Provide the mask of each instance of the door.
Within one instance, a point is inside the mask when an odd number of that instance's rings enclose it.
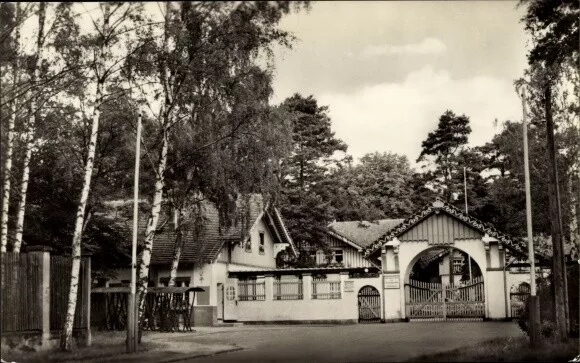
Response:
[[[359,290],[358,297],[359,323],[377,322],[381,322],[381,312],[380,295],[378,290],[372,286],[367,285],[363,287]]]
[[[225,288],[223,295],[225,295],[224,304],[224,310],[223,314],[224,318],[224,321],[237,321],[238,317],[237,304],[237,290],[236,292],[237,285],[236,280],[232,279],[226,283]]]
[[[223,321],[224,317],[224,286],[222,283],[218,283],[217,286],[217,318],[219,321]]]

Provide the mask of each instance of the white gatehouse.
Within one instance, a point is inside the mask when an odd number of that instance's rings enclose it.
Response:
[[[335,222],[329,226],[328,241],[332,252],[330,257],[325,257],[318,251],[311,251],[319,266],[308,269],[290,269],[230,271],[226,286],[229,296],[224,308],[224,320],[241,321],[250,323],[277,322],[394,322],[426,319],[433,320],[500,320],[516,316],[516,302],[513,287],[529,280],[529,274],[512,267],[513,262],[525,259],[526,245],[438,199],[406,220],[385,220],[373,222]]]

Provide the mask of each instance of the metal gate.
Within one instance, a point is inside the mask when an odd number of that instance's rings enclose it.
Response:
[[[525,303],[528,298],[530,294],[531,289],[529,284],[525,282],[521,283],[522,284],[512,286],[510,290],[510,303],[511,317],[516,318],[521,317],[524,313]]]
[[[406,316],[411,320],[480,320],[485,317],[485,298],[483,278],[480,276],[461,284],[455,285],[444,285],[440,283],[431,283],[411,280],[405,286]]]
[[[359,290],[358,295],[359,323],[376,322],[381,322],[381,314],[380,307],[381,309],[380,296],[379,291],[373,286],[366,285]]]

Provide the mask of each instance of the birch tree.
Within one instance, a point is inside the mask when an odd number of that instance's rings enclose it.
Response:
[[[35,141],[35,119],[38,114],[38,105],[37,98],[33,94],[30,98],[28,121],[26,125],[25,138],[25,147],[22,171],[22,176],[20,184],[19,193],[20,197],[17,210],[17,217],[15,235],[13,248],[13,252],[19,253],[21,247],[25,213],[26,207],[26,199],[29,180],[30,166],[30,162]],[[34,56],[34,64],[31,73],[30,83],[31,93],[35,90],[36,84],[40,77],[41,67],[43,59],[45,36],[44,32],[46,13],[46,3],[41,1],[38,5],[38,30],[36,42],[36,48]]]
[[[130,19],[139,20],[135,16],[141,9],[140,4],[110,3],[106,2],[99,5],[102,11],[102,24],[92,19],[95,30],[98,34],[95,39],[85,39],[87,48],[93,51],[94,57],[90,63],[91,80],[95,86],[95,93],[89,104],[90,131],[84,167],[83,185],[77,208],[72,241],[72,258],[71,277],[66,319],[62,332],[60,345],[62,350],[72,350],[72,336],[79,280],[79,274],[81,259],[81,242],[82,234],[87,223],[86,208],[91,187],[91,180],[95,163],[95,155],[101,110],[107,96],[107,86],[112,75],[119,72],[122,67],[123,60],[126,56],[119,45],[119,35],[128,31],[127,24]],[[114,44],[119,48],[117,54],[113,54],[111,49]]]
[[[257,79],[259,73],[254,71],[260,51],[267,51],[275,41],[289,46],[289,35],[276,27],[281,16],[290,10],[290,2],[280,2],[275,4],[250,2],[245,3],[181,3],[179,9],[174,9],[170,3],[165,4],[165,22],[159,71],[157,77],[162,87],[161,98],[164,102],[159,113],[161,141],[157,167],[157,181],[149,216],[139,272],[139,289],[140,311],[144,308],[144,297],[147,289],[150,259],[168,172],[175,168],[175,164],[191,159],[179,158],[168,165],[168,153],[171,149],[170,132],[184,134],[182,127],[188,123],[191,137],[190,151],[203,149],[212,146],[217,148],[216,143],[232,136],[245,122],[243,118],[229,117],[233,108],[232,98],[234,88]],[[173,266],[177,269],[182,237],[177,241]],[[197,153],[189,152],[187,157],[192,157]],[[214,133],[205,133],[199,130],[204,129]],[[269,82],[264,88],[270,90]]]
[[[0,230],[0,252],[6,253],[8,237],[8,223],[10,194],[11,186],[12,156],[14,141],[14,130],[16,114],[16,100],[13,96],[13,100],[10,103],[6,133],[7,135],[7,140],[5,148],[4,163],[2,206]],[[8,27],[14,28],[14,32],[12,49],[7,46],[4,50],[13,50],[11,63],[12,69],[12,89],[14,90],[18,87],[19,81],[19,65],[18,58],[20,38],[20,33],[21,3],[16,3],[15,15],[11,20],[8,15],[2,22],[6,21],[7,29],[3,29],[3,37],[8,37],[7,33],[13,30]],[[2,4],[5,8],[7,14],[10,14],[8,9],[13,4]],[[9,20],[13,21],[12,25]]]

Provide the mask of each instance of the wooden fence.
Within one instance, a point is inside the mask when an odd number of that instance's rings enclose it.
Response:
[[[265,301],[265,281],[251,280],[246,281],[240,280],[238,283],[238,289],[239,293],[238,297],[240,301]]]
[[[324,279],[313,278],[312,283],[312,299],[341,299],[341,281],[331,281]]]
[[[62,329],[66,320],[66,311],[67,311],[70,286],[71,268],[72,261],[70,257],[60,256],[51,256],[51,267],[50,282],[51,286],[50,295],[50,330],[57,330]],[[89,295],[85,285],[86,263],[86,258],[82,258],[81,264],[78,289],[77,292],[77,300],[75,312],[74,325],[75,329],[87,328],[87,321],[89,304],[87,300]]]
[[[2,333],[37,332],[47,333],[62,329],[66,318],[72,261],[70,257],[58,256],[51,256],[46,248],[35,249],[29,252],[17,254],[9,252],[3,254],[1,264],[1,303]],[[76,311],[73,329],[90,329],[89,318],[90,303],[88,299],[90,295],[90,257],[82,257]]]
[[[303,300],[303,284],[302,280],[296,279],[294,280],[275,280],[273,284],[274,291],[273,300]]]
[[[42,331],[42,297],[41,299],[42,276],[40,256],[36,254],[26,254],[4,253],[2,257],[2,261],[1,265],[2,269],[1,297],[2,315],[2,332]]]

